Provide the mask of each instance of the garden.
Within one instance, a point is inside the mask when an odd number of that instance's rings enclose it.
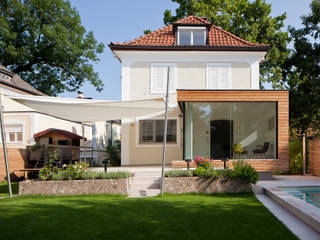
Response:
[[[190,193],[194,192],[210,194],[213,193],[236,193],[251,192],[252,188],[251,184],[255,184],[258,179],[258,173],[247,161],[243,160],[233,161],[232,168],[218,169],[214,167],[214,160],[198,156],[194,159],[193,164],[197,167],[193,170],[170,170],[165,172],[164,188],[164,192],[173,193]]]
[[[167,194],[161,197],[147,198],[129,198],[117,195],[48,196],[20,196],[13,199],[0,199],[0,230],[2,239],[44,239],[48,240],[53,239],[141,239],[237,239],[298,239],[275,217],[251,194],[237,194],[229,195],[221,194],[209,195],[193,194],[173,195]]]
[[[91,171],[88,164],[83,162],[76,162],[72,164],[64,165],[61,169],[56,167],[55,162],[57,153],[55,151],[50,157],[48,165],[40,169],[39,174],[37,179],[19,182],[19,195],[31,194],[34,195],[38,194],[51,195],[67,195],[90,194],[119,194],[128,195],[130,188],[129,178],[133,175],[129,172],[124,171],[114,172],[99,172]]]

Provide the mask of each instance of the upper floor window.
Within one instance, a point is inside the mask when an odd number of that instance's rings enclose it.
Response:
[[[6,137],[8,143],[19,143],[23,142],[23,126],[21,125],[5,125]]]
[[[176,68],[175,64],[164,64],[161,63],[157,64],[152,64],[151,67],[151,84],[150,82],[151,88],[150,86],[151,93],[162,94],[166,92],[166,88],[168,76],[168,68],[169,70],[169,81],[170,79],[169,86],[169,92],[175,92],[175,80],[176,82],[175,75],[175,68]]]
[[[230,89],[231,87],[231,64],[223,64],[213,63],[207,65],[207,72],[206,81],[207,89]]]
[[[206,28],[204,27],[178,27],[178,45],[205,45],[206,43]]]

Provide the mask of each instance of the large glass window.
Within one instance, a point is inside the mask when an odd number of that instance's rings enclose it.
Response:
[[[276,102],[205,102],[207,103],[185,102],[185,109],[184,147],[185,155],[185,159],[192,159],[196,156],[203,156],[215,159],[229,158],[230,159],[275,159],[277,156],[276,144],[277,140],[276,136],[277,132],[276,127]]]

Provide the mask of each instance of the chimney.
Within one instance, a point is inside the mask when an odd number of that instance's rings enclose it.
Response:
[[[77,98],[79,98],[83,99],[84,97],[84,93],[80,91],[77,91]]]

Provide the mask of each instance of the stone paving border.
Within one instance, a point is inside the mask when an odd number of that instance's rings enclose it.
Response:
[[[278,188],[274,187],[265,187],[264,190],[265,194],[276,202],[292,214],[297,217],[315,230],[320,233],[320,209],[295,197]]]

